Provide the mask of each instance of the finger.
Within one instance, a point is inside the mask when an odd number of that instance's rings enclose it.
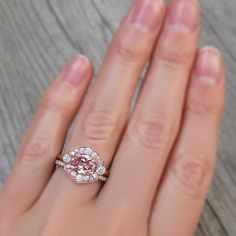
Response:
[[[163,182],[158,192],[151,220],[151,235],[155,235],[170,236],[175,235],[188,236],[193,234],[201,212],[206,195],[207,194],[214,170],[219,126],[223,108],[225,83],[223,74],[222,63],[219,52],[211,48],[204,48],[199,53],[188,95],[184,118],[181,132],[168,167],[165,174]]]
[[[67,151],[78,146],[89,145],[95,148],[101,155],[108,166],[111,161],[119,139],[127,118],[130,103],[135,90],[136,84],[144,67],[150,55],[162,22],[164,15],[164,3],[160,0],[144,0],[136,2],[123,23],[118,33],[115,37],[100,72],[94,85],[90,91],[90,95],[86,99],[80,111],[69,141],[65,151]],[[79,187],[69,178],[65,174],[62,169],[57,169],[50,185],[54,190],[62,193],[57,195],[58,202],[65,194],[69,198],[71,203],[74,199],[78,205],[81,199],[82,203],[85,199],[89,201],[98,192],[100,184],[84,185]]]
[[[156,188],[179,127],[184,99],[189,76],[197,47],[199,28],[199,5],[194,1],[174,0],[171,4],[165,25],[157,46],[147,78],[143,88],[135,110],[133,114],[122,142],[114,160],[110,178],[102,191],[101,198],[105,199],[105,204],[121,204],[127,206],[128,213],[136,215],[136,219],[140,221],[140,217],[147,217]],[[129,195],[125,194],[129,190]]]
[[[9,214],[13,212],[15,214],[19,214],[31,206],[33,202],[37,199],[48,180],[53,169],[55,157],[60,151],[62,149],[67,130],[82,100],[91,77],[92,71],[91,65],[87,58],[83,56],[78,56],[68,64],[64,70],[51,86],[43,97],[37,112],[20,148],[15,166],[14,167],[12,173],[5,186],[3,192],[4,203],[2,204]],[[17,204],[14,204],[16,196],[17,196]]]

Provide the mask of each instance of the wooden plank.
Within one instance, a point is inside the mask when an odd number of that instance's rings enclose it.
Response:
[[[83,53],[89,56],[94,61],[97,71],[100,66],[108,45],[129,5],[131,4],[131,0],[118,1],[114,0],[67,0],[45,0],[41,1],[19,0],[0,0],[0,7],[0,89],[0,148],[1,152],[0,165],[0,186],[9,174],[10,167],[14,159],[21,138],[37,106],[38,101],[43,92],[69,58],[79,53]],[[236,81],[234,77],[236,73],[236,49],[235,45],[236,37],[236,0],[200,0],[203,10],[203,30],[201,44],[213,44],[221,49],[225,58],[228,81],[226,109],[221,131],[221,138],[218,153],[219,159],[215,179],[200,223],[196,235],[200,236],[236,236],[236,177],[235,173],[236,167],[236,147],[234,143],[236,136],[236,104]]]

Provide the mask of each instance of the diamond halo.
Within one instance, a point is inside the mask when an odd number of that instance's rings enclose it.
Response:
[[[58,155],[58,159],[56,161],[56,166],[59,167],[63,167],[68,176],[70,176],[76,183],[80,184],[87,183],[91,183],[95,182],[99,180],[104,181],[106,181],[108,175],[108,171],[106,169],[104,165],[104,162],[99,154],[91,147],[80,147],[62,155]]]

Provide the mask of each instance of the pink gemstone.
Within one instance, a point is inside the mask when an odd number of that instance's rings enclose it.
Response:
[[[71,162],[72,165],[74,166],[78,166],[80,159],[79,157],[77,157],[73,158],[73,160]]]
[[[87,175],[93,175],[96,171],[97,167],[97,163],[91,160],[89,160],[82,156],[76,156],[72,159],[71,164],[71,165],[77,168],[81,171],[85,173]]]
[[[96,168],[96,164],[92,162],[91,162],[89,163],[88,164],[87,169],[94,173]]]
[[[96,171],[96,167],[97,167],[95,163],[91,161],[82,162],[82,161],[78,164],[81,166],[82,166],[84,171],[88,174],[92,174]]]

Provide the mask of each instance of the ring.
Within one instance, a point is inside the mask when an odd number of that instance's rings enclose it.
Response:
[[[76,183],[80,184],[89,183],[93,183],[97,181],[106,181],[109,175],[109,171],[107,171],[104,165],[104,162],[100,155],[92,148],[90,147],[79,147],[67,153],[58,155],[55,164],[57,168],[62,167],[68,176],[69,175]]]

